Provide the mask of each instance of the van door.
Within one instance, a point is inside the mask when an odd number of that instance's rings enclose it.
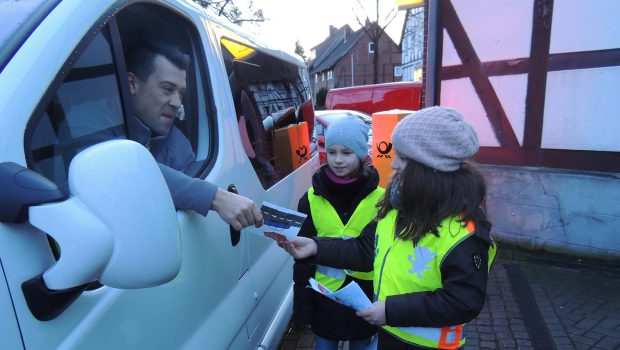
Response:
[[[285,207],[296,209],[300,197],[308,188],[315,165],[310,160],[310,137],[314,123],[314,114],[310,97],[310,86],[303,63],[256,45],[227,28],[214,24],[214,30],[219,42],[235,106],[241,139],[249,165],[244,171],[243,193],[249,195],[259,203],[266,201]],[[247,228],[243,236],[249,260],[247,275],[251,278],[256,305],[246,325],[250,344],[259,344],[266,348],[274,348],[271,335],[283,332],[291,315],[292,281],[292,259],[270,239],[265,238],[262,234],[267,228]],[[281,142],[282,130],[296,129],[301,140],[297,144]],[[274,314],[274,310],[281,311]]]
[[[23,349],[24,347],[21,337],[21,333],[19,329],[15,315],[15,313],[4,273],[1,260],[0,261],[0,346],[5,349]]]
[[[0,98],[0,122],[0,162],[15,162],[45,176],[70,196],[67,175],[73,157],[89,146],[113,138],[127,138],[127,123],[133,116],[129,105],[123,50],[145,36],[175,43],[190,54],[192,62],[188,71],[188,91],[184,99],[186,119],[177,126],[189,139],[196,154],[197,165],[191,175],[208,180],[224,188],[234,184],[246,191],[240,166],[247,161],[239,142],[230,142],[231,131],[236,129],[229,92],[223,92],[218,82],[226,78],[215,64],[217,51],[212,48],[200,7],[169,1],[164,4],[150,2],[122,1],[113,4],[67,0],[61,2],[38,26],[0,73],[0,84],[4,92]],[[175,349],[180,348],[225,349],[241,334],[248,339],[244,325],[256,302],[251,281],[243,272],[248,261],[242,244],[234,244],[229,227],[214,212],[204,217],[192,212],[177,212],[181,236],[182,265],[176,279],[157,287],[138,289],[116,289],[94,283],[58,316],[45,322],[37,319],[28,307],[21,285],[24,281],[47,271],[63,253],[63,247],[29,224],[0,224],[0,255],[25,347],[31,349],[66,348],[84,349],[135,348]],[[107,189],[102,184],[92,183],[103,192]]]

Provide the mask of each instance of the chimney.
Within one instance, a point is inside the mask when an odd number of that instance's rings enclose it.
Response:
[[[333,25],[329,25],[329,35],[330,37],[335,33],[337,29]]]

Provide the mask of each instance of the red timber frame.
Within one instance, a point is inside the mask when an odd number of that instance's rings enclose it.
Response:
[[[492,126],[501,147],[482,147],[474,159],[481,164],[516,165],[620,173],[620,152],[541,149],[547,76],[548,72],[565,70],[620,66],[620,49],[615,49],[554,54],[549,53],[554,0],[534,0],[530,57],[512,59],[503,61],[481,62],[450,0],[438,0],[436,59],[438,70],[436,77],[434,96],[435,103],[440,104],[441,81],[469,77]],[[488,77],[511,75],[528,73],[528,78],[525,107],[525,119],[523,145],[520,145],[498,97]],[[443,39],[443,29],[447,31],[461,60],[462,65],[441,67]]]

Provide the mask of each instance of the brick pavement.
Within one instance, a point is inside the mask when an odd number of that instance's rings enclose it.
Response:
[[[487,301],[479,316],[468,325],[466,350],[481,349],[538,349],[577,350],[586,349],[603,350],[620,349],[620,265],[589,261],[537,252],[529,252],[502,245],[497,259],[489,277]],[[307,350],[314,349],[314,338],[311,331],[291,329],[278,348],[284,350],[302,349]]]

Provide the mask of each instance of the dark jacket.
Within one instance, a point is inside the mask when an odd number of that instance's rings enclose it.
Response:
[[[420,292],[391,296],[386,298],[386,324],[392,326],[441,327],[469,322],[477,316],[484,305],[488,273],[486,268],[477,269],[473,259],[474,254],[483,258],[483,266],[487,266],[489,246],[491,242],[489,234],[490,224],[485,220],[476,221],[476,232],[456,246],[445,258],[441,267],[441,274],[443,287],[432,292]],[[326,238],[314,238],[318,245],[317,256],[307,261],[332,267],[359,270],[373,268],[376,222],[372,222],[364,228],[359,237],[345,241]],[[403,343],[386,332],[381,331],[379,335],[379,349],[418,349],[418,347]]]
[[[296,262],[294,266],[294,303],[293,320],[296,325],[311,325],[313,332],[322,337],[334,340],[356,340],[368,338],[376,333],[376,328],[357,316],[353,309],[339,304],[314,291],[308,287],[308,279],[315,276],[315,265],[303,262]],[[379,180],[377,171],[371,165],[366,165],[368,169],[368,176],[363,176],[353,183],[347,184],[335,184],[325,175],[326,166],[322,167],[313,175],[312,182],[315,195],[324,197],[334,208],[345,225],[363,198],[376,189]],[[299,200],[298,211],[308,215],[300,231],[300,236],[311,237],[316,237],[317,233],[309,206],[308,191]],[[344,285],[356,281],[372,301],[372,281],[357,279],[347,275]]]
[[[217,186],[205,180],[193,177],[186,174],[195,171],[196,166],[195,155],[188,139],[176,126],[172,127],[168,135],[153,137],[149,128],[136,117],[129,136],[135,141],[149,148],[160,168],[171,194],[176,210],[193,210],[206,216],[209,211],[216,192]]]

